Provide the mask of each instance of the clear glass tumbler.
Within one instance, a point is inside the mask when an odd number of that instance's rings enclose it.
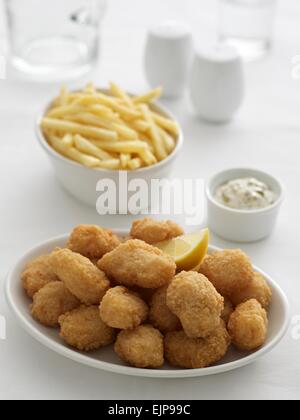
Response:
[[[36,81],[58,81],[72,79],[82,76],[91,70],[98,58],[100,35],[100,24],[105,11],[106,0],[52,0],[48,2],[41,0],[5,0],[7,20],[10,56],[13,67]]]
[[[219,0],[220,5],[219,10],[220,15],[219,32],[220,41],[227,44],[235,46],[244,58],[251,60],[260,58],[267,54],[272,45],[274,19],[276,10],[277,0]]]

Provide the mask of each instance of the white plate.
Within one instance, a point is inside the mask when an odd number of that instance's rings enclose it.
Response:
[[[90,353],[82,353],[74,350],[68,347],[61,341],[57,330],[51,329],[44,327],[35,321],[31,316],[29,310],[30,301],[22,289],[20,280],[21,274],[27,262],[38,256],[49,253],[56,247],[61,247],[65,246],[68,235],[64,235],[50,240],[33,248],[20,258],[8,276],[6,282],[5,289],[6,297],[10,307],[16,316],[22,327],[34,338],[47,347],[64,356],[77,362],[94,368],[121,374],[144,377],[161,378],[178,378],[197,377],[217,374],[233,370],[249,364],[253,362],[273,349],[282,339],[287,331],[289,323],[289,306],[286,296],[274,280],[257,268],[254,269],[261,273],[265,277],[273,291],[273,298],[269,314],[269,319],[270,323],[268,337],[264,346],[257,351],[250,354],[238,352],[232,348],[224,359],[214,366],[204,369],[184,370],[186,369],[174,369],[167,365],[158,370],[152,370],[132,368],[127,366],[120,361],[114,352],[112,346]],[[115,233],[124,235],[124,232],[118,231]],[[216,250],[216,248],[211,246],[210,251]]]

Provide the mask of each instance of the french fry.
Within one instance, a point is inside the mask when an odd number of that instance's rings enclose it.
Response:
[[[131,120],[134,119],[141,117],[139,112],[124,105],[118,103],[118,101],[113,98],[110,97],[100,93],[97,94],[97,100],[98,98],[100,102],[101,100],[103,104],[110,107],[115,111],[119,113],[123,118]]]
[[[79,98],[87,94],[85,94],[82,92],[76,92],[72,93],[69,93],[67,103],[66,105],[74,105],[75,103]]]
[[[163,140],[165,148],[168,154],[171,154],[175,148],[176,147],[176,143],[174,138],[164,130],[160,128],[158,128],[160,134]]]
[[[112,120],[116,121],[120,120],[119,115],[111,110],[111,109],[103,105],[99,104],[93,104],[87,107],[88,111],[98,116],[104,117],[110,120]]]
[[[47,113],[46,116],[50,118],[63,118],[67,115],[70,115],[82,112],[84,108],[74,105],[64,105],[66,106],[61,106],[50,109]]]
[[[143,120],[139,119],[131,121],[128,124],[131,128],[141,133],[145,133],[149,131],[150,127],[148,123]]]
[[[125,153],[121,153],[120,155],[120,159],[121,167],[123,170],[127,168],[128,166],[128,164],[131,160],[131,154]]]
[[[158,128],[155,123],[151,113],[148,106],[144,104],[143,103],[140,107],[140,108],[145,119],[148,124],[149,124],[150,128],[150,135],[153,142],[155,153],[159,161],[166,159],[167,155],[161,135]]]
[[[91,155],[103,161],[112,159],[112,155],[111,155],[105,151],[98,147],[93,144],[93,143],[79,135],[76,135],[74,139],[76,148],[80,151],[86,154]]]
[[[136,170],[142,167],[143,163],[141,159],[139,158],[135,158],[131,160],[128,163],[128,168],[131,170]]]
[[[84,91],[85,93],[93,95],[97,93],[96,92],[95,85],[92,83],[88,83],[85,88]]]
[[[151,166],[157,163],[158,161],[154,154],[149,150],[146,149],[145,151],[141,153],[141,157],[147,166]]]
[[[80,98],[74,103],[83,105],[100,104],[105,106],[120,114],[124,118],[130,120],[135,119],[140,117],[140,113],[134,109],[132,109],[127,106],[121,104],[114,98],[108,96],[99,92],[94,95],[87,95]]]
[[[114,131],[93,127],[87,126],[72,122],[57,119],[53,119],[45,117],[42,121],[41,126],[44,129],[57,130],[65,134],[79,134],[85,137],[90,137],[97,140],[111,141],[113,142],[118,140],[118,134]]]
[[[97,167],[102,162],[98,159],[94,158],[94,157],[83,154],[73,147],[69,147],[65,145],[62,141],[54,136],[52,136],[50,140],[50,143],[55,150],[60,154],[76,162],[88,167],[93,168]]]
[[[73,104],[76,105],[88,106],[91,105],[99,105],[104,106],[103,104],[99,102],[99,101],[96,97],[96,95],[84,94],[78,94],[73,100]],[[109,107],[104,107],[107,109],[111,112],[112,112],[111,108]]]
[[[179,135],[179,130],[178,126],[176,122],[169,119],[160,115],[155,112],[151,112],[153,120],[155,121],[155,123],[169,132],[174,135],[177,136]]]
[[[96,168],[100,168],[104,169],[115,170],[121,169],[120,159],[112,159],[110,160],[102,161],[98,164]]]
[[[155,153],[152,141],[151,140],[148,136],[144,134],[140,134],[139,137],[140,140],[144,142],[148,145],[149,149],[153,154]]]
[[[134,108],[133,103],[129,95],[124,91],[116,84],[112,82],[110,84],[110,90],[113,95],[118,98],[123,100],[126,105],[130,108]]]
[[[136,104],[144,103],[148,104],[153,102],[161,97],[162,92],[162,88],[158,87],[160,88],[157,88],[144,95],[143,95],[133,98],[133,103]]]
[[[63,138],[62,140],[63,144],[69,147],[73,147],[74,145],[74,139],[72,135],[70,134],[66,134]]]
[[[97,167],[101,165],[101,161],[91,156],[83,154],[76,149],[72,147],[71,148],[67,148],[65,153],[67,157],[74,160],[83,165],[88,167],[93,168]]]
[[[156,163],[157,163],[157,159],[151,152],[148,147],[145,143],[141,141],[123,142],[112,143],[97,141],[93,141],[93,144],[107,151],[116,153],[121,154],[121,153],[138,154],[148,167]]]
[[[66,86],[64,86],[61,88],[60,97],[60,105],[63,106],[67,105],[68,101],[69,92]]]
[[[146,150],[148,150],[148,148],[146,144],[140,141],[126,141],[112,142],[112,143],[94,140],[92,142],[98,147],[110,152],[123,153],[127,153],[131,154],[134,153],[138,154],[142,153]]]
[[[68,119],[79,123],[88,124],[88,125],[107,129],[118,133],[119,137],[125,140],[137,140],[138,136],[137,132],[122,124],[110,121],[104,118],[100,117],[87,113],[83,113],[71,116]]]

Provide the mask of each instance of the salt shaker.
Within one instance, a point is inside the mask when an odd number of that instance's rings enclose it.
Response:
[[[188,25],[174,21],[167,21],[151,28],[148,33],[145,55],[145,72],[149,83],[152,87],[163,86],[164,96],[173,98],[181,96],[186,88],[193,55],[193,43],[191,30]]]
[[[191,72],[190,85],[191,98],[196,111],[199,116],[209,122],[216,123],[225,123],[230,121],[243,103],[245,88],[244,70],[242,60],[237,51],[234,47],[224,46],[219,45],[205,50],[198,50],[195,56]]]

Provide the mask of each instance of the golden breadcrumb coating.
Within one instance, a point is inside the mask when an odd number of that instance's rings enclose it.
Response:
[[[51,257],[51,265],[55,273],[68,289],[75,296],[83,303],[87,305],[92,305],[97,304],[99,305],[104,295],[111,285],[105,274],[101,271],[87,258],[68,249],[62,249],[60,250],[54,251]]]
[[[232,338],[232,342],[237,349],[243,351],[252,351],[262,346],[265,342],[267,337],[268,323],[267,313],[262,307],[260,303],[254,299],[248,301],[239,305],[231,316],[228,325],[228,331]]]
[[[189,338],[184,332],[184,331],[168,333],[165,338],[165,357],[171,366],[189,369],[205,368],[210,366],[222,359],[226,354],[231,343],[229,335],[222,320],[220,324],[210,336],[205,339],[201,338]]]
[[[143,218],[145,219],[135,221],[132,226],[131,233],[131,237],[135,239],[139,239],[149,244],[154,244],[180,236],[184,234],[184,232],[182,228],[174,222],[169,220],[165,221],[157,221],[153,219],[149,218]]]
[[[231,294],[237,290],[246,287],[252,280],[254,276],[254,271],[250,259],[243,251],[237,249],[235,250],[229,250],[219,251],[207,256],[201,266],[199,271],[203,274],[210,280],[221,295],[226,296],[231,300]]]
[[[222,320],[224,321],[226,325],[227,325],[231,315],[234,311],[234,309],[233,305],[230,300],[226,297],[224,297],[224,309],[221,315]]]
[[[117,286],[117,287],[110,289],[105,295],[100,305],[100,315],[102,320],[111,327],[118,329],[133,329],[137,327],[147,319],[148,315],[148,307],[144,301],[139,296],[122,286]]]
[[[180,320],[183,328],[187,336],[191,338],[204,338],[211,334],[219,325],[221,314],[224,308],[224,299],[204,275],[194,272],[180,272],[169,285],[167,292],[167,304],[169,308]]]
[[[22,283],[27,295],[31,298],[42,288],[47,284],[51,282],[55,282],[59,280],[52,268],[50,264],[50,255],[45,255],[37,258],[27,264],[26,267],[21,276]]]
[[[74,252],[78,253],[92,260],[96,259],[99,260],[102,256],[116,248],[120,243],[120,241],[117,236],[113,234],[111,230],[106,230],[98,226],[94,225],[78,225],[73,231],[70,237],[68,242],[67,247]]]
[[[168,285],[164,286],[156,291],[153,296],[150,304],[150,308],[149,319],[152,325],[163,333],[171,332],[181,330],[182,328],[179,318],[171,312],[167,305],[167,295]]]
[[[63,315],[59,319],[59,323],[61,327],[60,336],[67,344],[81,351],[92,351],[111,344],[115,341],[116,335],[116,331],[108,326],[101,320],[98,306],[81,306],[81,307]]]
[[[163,335],[151,325],[143,325],[133,330],[123,330],[118,336],[115,345],[115,350],[120,359],[131,366],[139,368],[160,368],[164,363],[164,352]]]
[[[108,277],[113,279],[116,283],[130,287],[137,286],[144,288],[158,288],[169,283],[176,273],[176,265],[172,258],[165,254],[160,250],[140,240],[129,240],[111,252],[105,255],[98,263],[98,267],[105,272]]]
[[[81,305],[80,304],[79,300],[73,296],[61,281],[49,283],[37,292],[34,296],[33,303],[30,308],[32,316],[43,325],[50,327],[57,327],[59,317],[65,313],[74,309]]]
[[[255,274],[252,280],[244,289],[233,292],[231,296],[232,302],[236,306],[251,299],[256,299],[263,307],[263,308],[267,310],[271,302],[272,296],[272,292],[265,279],[260,273],[255,273]]]

